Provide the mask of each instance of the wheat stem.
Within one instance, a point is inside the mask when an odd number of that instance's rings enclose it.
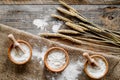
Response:
[[[67,4],[64,2],[60,0],[59,1],[62,5],[68,9],[69,9],[70,12],[74,12],[78,14],[85,19],[86,19],[83,15],[79,14],[79,12],[72,7]]]
[[[84,27],[89,29],[93,31],[100,32],[102,32],[102,30],[95,27],[93,27],[84,23],[79,22],[79,25],[84,26]]]
[[[66,22],[73,22],[71,20],[65,17],[63,17],[58,15],[52,14],[51,16],[55,18],[57,18]]]
[[[64,2],[60,0],[59,1],[60,3],[67,8],[77,13],[78,13],[77,10],[76,10]]]
[[[81,34],[77,31],[71,30],[61,29],[63,30],[58,30],[58,33],[65,34]]]
[[[81,41],[73,38],[72,37],[61,34],[57,33],[41,33],[40,36],[43,37],[55,37],[65,39],[75,43],[79,44],[83,43]]]
[[[81,32],[85,32],[83,28],[82,30],[82,28],[75,25],[69,22],[64,23],[71,28],[77,31]]]
[[[120,46],[120,45],[117,44],[112,41],[105,40],[105,41],[98,40],[85,38],[77,37],[73,37],[76,39],[86,41],[91,42],[97,44],[105,45],[105,43],[108,44],[112,44],[118,46]]]
[[[71,12],[62,8],[58,7],[60,8],[57,8],[57,10],[63,13],[77,18],[81,20],[81,21],[88,22],[86,19],[74,12]]]

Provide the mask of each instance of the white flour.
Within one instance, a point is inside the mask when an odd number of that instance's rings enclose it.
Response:
[[[106,67],[105,63],[102,59],[98,59],[97,57],[97,62],[100,66],[100,68],[98,67],[94,67],[90,65],[87,66],[87,70],[89,73],[91,75],[96,78],[99,78],[104,75],[105,71],[106,71]]]
[[[41,51],[36,48],[33,48],[33,49],[32,53],[33,51],[32,58],[32,59],[36,59],[40,61],[39,62],[42,66],[43,64],[44,56],[47,50],[47,46],[45,46],[41,48]]]
[[[62,21],[52,21],[51,16],[46,16],[42,19],[37,18],[39,19],[34,19],[33,22],[34,25],[38,27],[36,28],[40,28],[40,34],[42,31],[46,32],[50,32],[52,29],[52,32],[56,33],[60,28],[63,23]],[[49,26],[49,27],[48,28],[48,26]]]
[[[26,61],[29,59],[30,55],[30,51],[29,47],[25,44],[24,43],[20,43],[20,45],[25,52],[25,55],[18,47],[17,51],[14,47],[11,51],[11,55],[12,59],[13,59],[17,62],[21,62]]]
[[[61,27],[62,23],[58,23],[52,26],[52,31],[56,33],[59,29]]]
[[[48,25],[48,24],[45,19],[34,19],[33,24],[37,26],[37,28],[41,28],[39,29],[44,30],[46,28],[44,27]]]
[[[64,65],[66,61],[65,54],[61,51],[54,51],[50,52],[49,56],[48,54],[47,62],[49,66],[53,69],[58,69]]]
[[[79,75],[82,74],[84,66],[83,62],[80,62],[79,60],[75,62],[70,62],[70,63],[64,71],[60,74],[59,73],[57,77],[55,78],[57,79],[52,78],[52,80],[74,80],[78,80]]]

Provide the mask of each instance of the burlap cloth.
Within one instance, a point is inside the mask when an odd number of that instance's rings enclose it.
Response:
[[[38,51],[41,51],[43,47],[46,47],[47,49],[54,46],[61,47],[68,51],[70,58],[70,62],[69,66],[72,63],[76,63],[78,62],[84,64],[85,60],[86,59],[82,57],[82,53],[85,52],[85,51],[90,53],[91,54],[100,54],[104,56],[108,61],[109,65],[109,69],[108,73],[105,77],[104,79],[109,80],[120,80],[120,58],[112,55],[108,55],[107,53],[97,53],[94,51],[88,50],[83,48],[66,45],[56,42],[42,38],[38,36],[33,35],[20,30],[14,29],[8,26],[1,24],[0,25],[0,80],[57,80],[58,76],[59,78],[59,80],[67,80],[59,77],[62,75],[62,72],[58,74],[52,73],[46,70],[46,69],[41,62],[42,61],[41,59],[37,59],[37,56],[42,55],[40,54],[44,54],[40,52],[35,58],[34,54],[36,54],[33,49],[33,56],[31,60],[27,64],[23,65],[16,65],[9,60],[7,55],[8,49],[11,43],[13,43],[8,39],[7,35],[11,33],[14,34],[17,39],[21,39],[29,42],[33,48],[38,49]],[[82,72],[78,74],[75,80],[90,80],[90,78],[85,74],[83,70],[83,66],[80,66],[78,70]],[[120,50],[117,48],[113,48],[117,50],[115,50],[107,49],[111,51],[110,53],[116,54],[114,53],[117,52],[119,53]],[[72,72],[67,75],[64,76],[66,76],[71,75],[71,77],[74,73],[73,74]],[[72,78],[68,80],[72,80],[75,78]],[[73,70],[75,69],[73,68],[72,68]]]

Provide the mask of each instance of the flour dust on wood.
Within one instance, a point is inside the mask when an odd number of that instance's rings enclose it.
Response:
[[[47,32],[52,32],[56,33],[60,28],[63,23],[62,21],[55,20],[52,18],[50,17],[52,16],[45,16],[45,17],[41,19],[42,18],[38,18],[33,20],[33,26],[34,24],[37,28],[38,29],[40,30],[38,34],[40,33]]]
[[[57,23],[52,26],[52,30],[54,33],[58,32],[58,31],[60,28],[62,24],[63,23],[59,22]]]
[[[44,27],[48,25],[48,23],[43,19],[34,19],[33,24],[37,26],[37,28],[41,28],[39,29],[44,30],[46,28]]]

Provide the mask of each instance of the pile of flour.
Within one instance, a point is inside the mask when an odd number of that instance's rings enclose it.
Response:
[[[62,67],[66,62],[66,60],[65,53],[62,51],[53,51],[49,53],[47,60],[47,62],[50,68],[51,67],[53,69],[58,69]]]
[[[20,45],[25,52],[25,55],[19,48],[15,49],[17,48],[12,48],[11,53],[12,54],[10,54],[13,60],[17,62],[23,62],[28,60],[30,56],[30,51],[29,47],[25,44],[24,43],[20,43]]]
[[[87,72],[91,75],[96,78],[99,78],[104,75],[104,74],[106,70],[106,66],[105,62],[101,59],[99,58],[95,58],[98,60],[96,60],[99,66],[100,64],[100,67],[95,66],[93,67],[92,65],[88,65],[87,68]]]

